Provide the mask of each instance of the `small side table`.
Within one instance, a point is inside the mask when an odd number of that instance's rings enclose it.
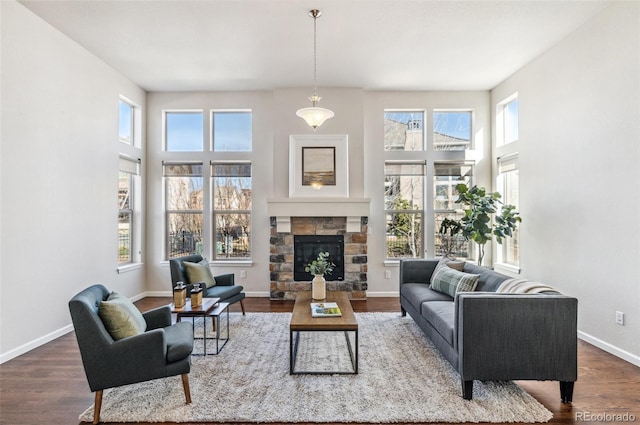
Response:
[[[181,307],[175,307],[174,303],[170,303],[171,312],[177,315],[176,321],[180,322],[183,317],[192,317],[192,325],[195,329],[195,317],[203,317],[203,338],[195,338],[198,339],[203,339],[203,355],[207,356],[207,350],[206,317],[210,315],[215,308],[217,303],[219,302],[219,298],[204,298],[202,304],[199,306],[192,308],[190,299],[187,299],[185,305]]]
[[[231,304],[224,302],[218,302],[215,306],[213,310],[209,314],[212,319],[212,325],[214,328],[216,334],[215,338],[216,344],[216,350],[215,354],[219,354],[228,341],[229,339],[229,313],[228,306]],[[221,338],[221,328],[222,330],[221,321],[221,316],[226,316],[226,331]],[[226,311],[226,315],[224,313]]]

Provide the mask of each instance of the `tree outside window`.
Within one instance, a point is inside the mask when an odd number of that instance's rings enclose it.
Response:
[[[386,161],[385,166],[385,194],[386,238],[386,258],[415,258],[422,257],[424,252],[423,235],[423,226],[424,206],[423,202],[424,184],[424,161],[418,162]]]
[[[165,164],[164,169],[167,234],[167,253],[169,258],[195,254],[202,254],[203,206],[203,169],[202,164]]]
[[[252,198],[251,163],[247,162],[217,163],[211,164],[213,196],[213,213],[215,252],[215,259],[222,259],[247,258],[251,256],[251,220]]]

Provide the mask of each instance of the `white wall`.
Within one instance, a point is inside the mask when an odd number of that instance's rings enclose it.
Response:
[[[520,208],[523,219],[521,227],[521,268],[523,277],[547,283],[579,299],[579,328],[581,337],[640,366],[640,246],[640,2],[620,2],[614,4],[560,43],[491,91],[493,106],[516,91],[519,95]],[[615,311],[625,312],[625,326],[615,324]]]
[[[117,207],[119,142],[118,137],[118,98],[122,93],[144,108],[146,93],[16,2],[3,0],[0,4],[1,16],[2,91],[1,106],[1,174],[2,187],[1,216],[0,328],[1,342],[0,361],[6,361],[69,330],[71,324],[67,303],[73,295],[92,283],[101,282],[112,289],[132,298],[144,292],[143,269],[117,275]]]

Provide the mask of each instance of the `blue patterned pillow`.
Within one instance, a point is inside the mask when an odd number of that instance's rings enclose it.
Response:
[[[457,292],[467,292],[474,291],[477,285],[479,276],[478,274],[474,274],[464,273],[453,269],[447,266],[443,266],[435,270],[431,278],[431,289],[454,297]]]

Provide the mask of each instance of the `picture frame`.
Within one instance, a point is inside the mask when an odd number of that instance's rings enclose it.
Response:
[[[290,135],[289,170],[289,197],[349,197],[348,182],[348,135]]]

